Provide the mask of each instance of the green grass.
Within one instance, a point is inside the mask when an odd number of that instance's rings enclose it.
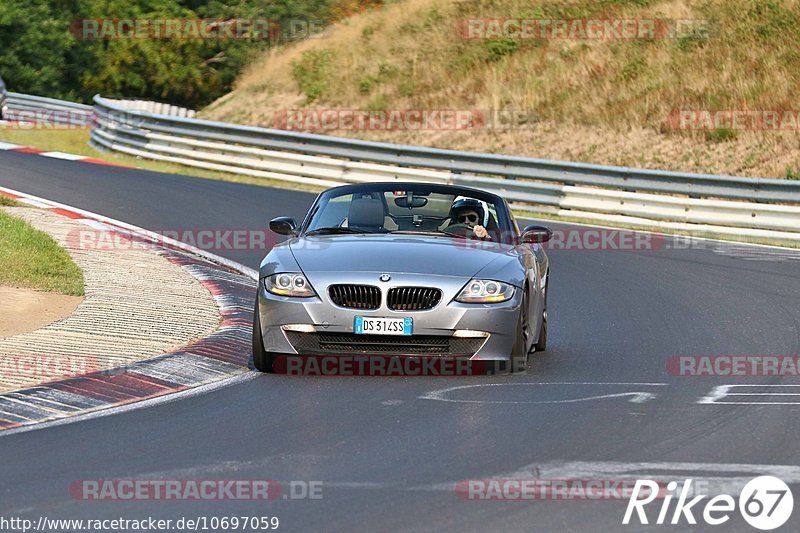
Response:
[[[295,61],[292,66],[292,75],[300,88],[305,94],[307,103],[311,103],[317,100],[323,95],[327,85],[326,78],[331,58],[331,52],[327,50],[317,50],[304,53],[300,59]]]
[[[1,195],[0,196],[0,206],[20,206],[19,202],[15,201],[15,200],[5,196]]]
[[[47,234],[34,228],[23,220],[0,211],[0,279],[0,285],[20,287],[79,296],[84,295],[84,282],[82,272],[72,260],[66,250],[60,246]],[[11,202],[0,195],[0,203],[7,205]]]

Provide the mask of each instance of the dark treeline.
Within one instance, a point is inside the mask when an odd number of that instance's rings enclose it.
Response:
[[[379,0],[22,0],[0,0],[0,75],[5,79],[9,90],[89,103],[94,94],[152,99],[193,108],[201,107],[227,92],[239,72],[255,54],[267,47],[304,37],[306,33],[370,5],[381,4]],[[192,24],[198,19],[219,19],[228,28],[227,39],[194,38]],[[134,30],[122,20],[136,20],[145,25],[138,38],[128,38]],[[171,35],[157,22],[169,19],[173,25]],[[257,25],[246,31],[249,21],[257,21]],[[258,38],[241,38],[247,35],[258,35]]]

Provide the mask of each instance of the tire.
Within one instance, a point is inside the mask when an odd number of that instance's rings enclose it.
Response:
[[[547,341],[547,315],[545,310],[540,330],[538,342],[534,346],[534,352],[537,353],[546,351]]]
[[[252,340],[253,362],[256,369],[262,372],[269,373],[273,372],[273,354],[265,351],[264,347],[260,321],[260,314],[257,299],[254,309],[253,331]]]
[[[528,298],[527,290],[524,294],[519,317],[517,329],[517,333],[514,344],[512,348],[509,364],[509,372],[511,373],[524,371],[527,367],[528,357],[526,346],[526,337],[523,329],[526,327]]]
[[[548,291],[546,286],[545,289],[545,298],[542,321],[540,329],[539,336],[537,343],[533,347],[536,353],[545,351],[547,346],[547,299]],[[548,276],[548,284],[549,282],[549,274]]]

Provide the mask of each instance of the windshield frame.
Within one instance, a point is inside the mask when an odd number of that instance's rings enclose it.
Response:
[[[352,194],[368,192],[378,192],[382,193],[399,190],[409,190],[469,197],[495,205],[495,214],[501,235],[513,235],[518,236],[518,229],[512,218],[506,201],[500,196],[481,190],[468,187],[440,184],[409,182],[377,182],[335,187],[327,190],[318,195],[305,217],[298,232],[298,237],[305,237],[313,217],[322,205],[335,198]],[[444,233],[428,233],[428,235],[448,235]]]

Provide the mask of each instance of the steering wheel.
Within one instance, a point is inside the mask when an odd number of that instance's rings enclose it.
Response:
[[[448,226],[442,230],[445,234],[446,233],[457,236],[461,236],[465,237],[476,238],[472,227],[467,224],[461,223],[457,223]]]

